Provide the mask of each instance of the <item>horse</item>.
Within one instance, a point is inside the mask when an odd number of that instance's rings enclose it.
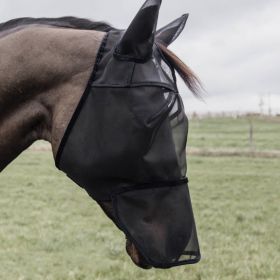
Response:
[[[63,136],[87,85],[98,56],[98,51],[107,33],[116,29],[107,23],[74,17],[62,17],[60,18],[19,18],[0,24],[0,51],[1,55],[0,66],[0,172],[13,161],[25,150],[37,140],[44,140],[51,144],[54,160],[56,158]],[[166,45],[161,39],[160,33],[155,39],[159,48],[170,65],[176,70],[192,93],[198,97],[200,82],[198,78],[187,65],[180,60],[167,46],[176,37],[175,32],[180,33],[182,28],[182,19],[162,29],[172,35]],[[134,242],[127,238],[126,243],[126,250],[134,263],[141,268],[150,268],[151,266],[137,247]],[[108,217],[113,220],[115,219],[112,203],[110,201],[102,202],[97,201]]]

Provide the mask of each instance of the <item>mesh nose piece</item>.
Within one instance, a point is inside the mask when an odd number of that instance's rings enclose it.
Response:
[[[112,196],[115,214],[118,225],[136,246],[145,258],[152,266],[160,268],[167,268],[173,266],[198,262],[200,258],[200,254],[195,225],[187,183],[184,179],[171,185],[149,184],[130,188],[123,189]]]

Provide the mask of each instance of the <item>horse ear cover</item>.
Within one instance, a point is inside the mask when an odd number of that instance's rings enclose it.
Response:
[[[173,21],[156,32],[156,41],[163,44],[163,45],[167,46],[169,45],[176,40],[183,30],[184,28],[189,15],[190,14],[184,14],[179,18]]]
[[[118,59],[123,60],[132,60],[138,62],[142,62],[146,61],[151,58],[153,49],[154,41],[158,18],[160,6],[161,6],[161,0],[147,0],[141,8],[133,20],[121,39],[115,50],[115,55]]]

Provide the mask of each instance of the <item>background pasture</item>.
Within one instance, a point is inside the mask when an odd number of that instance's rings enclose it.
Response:
[[[280,206],[280,158],[278,153],[280,149],[280,118],[256,117],[252,119],[254,128],[253,145],[248,142],[249,121],[247,117],[240,118],[194,118],[190,122],[188,169],[190,188],[202,254],[202,259],[199,264],[175,268],[168,270],[154,270],[144,271],[135,267],[126,254],[124,248],[124,237],[83,190],[76,186],[60,172],[55,169],[52,157],[45,144],[40,143],[24,153],[0,175],[0,279],[46,279],[50,280],[81,279],[143,279],[147,280],[158,279],[216,279],[279,279],[280,275],[280,222],[279,218]]]

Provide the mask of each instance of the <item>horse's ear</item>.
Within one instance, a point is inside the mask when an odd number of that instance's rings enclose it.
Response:
[[[144,61],[151,57],[154,41],[159,11],[161,3],[161,0],[147,0],[141,8],[124,34],[121,40],[117,46],[115,51],[115,55],[120,59],[125,60]]]
[[[165,45],[166,46],[170,45],[171,43],[177,39],[177,38],[181,33],[184,28],[189,15],[190,14],[184,14],[184,15],[165,26],[156,32],[156,41]]]

